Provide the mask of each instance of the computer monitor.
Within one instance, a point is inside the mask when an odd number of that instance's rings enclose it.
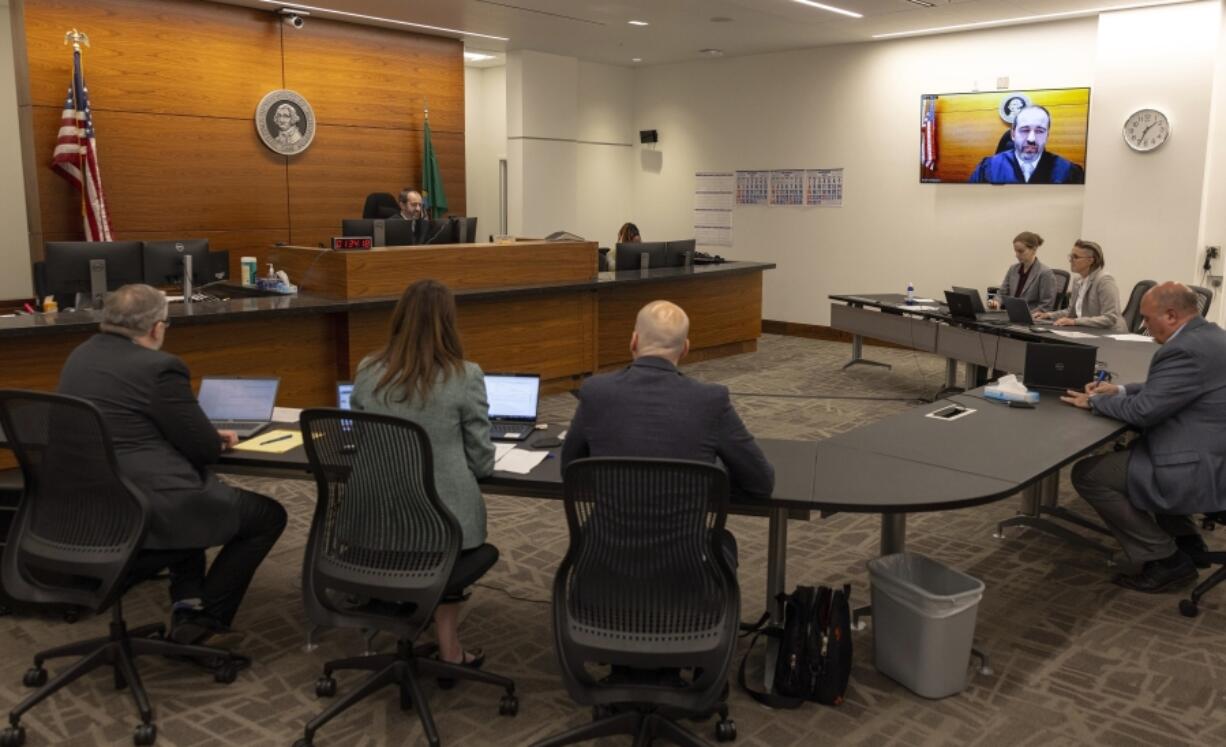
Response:
[[[213,280],[208,239],[189,239],[184,240],[149,241],[143,242],[143,272],[144,282],[157,287],[182,284],[183,275],[184,256],[192,256],[192,282],[196,287]]]
[[[427,221],[423,219],[417,220],[390,219],[377,221],[372,219],[342,219],[342,236],[370,236],[376,246],[404,246],[422,243]],[[381,238],[376,223],[383,225]]]
[[[88,242],[72,241],[67,242],[47,242],[44,247],[44,268],[47,292],[55,297],[61,309],[74,306],[77,292],[91,298],[92,305],[100,307],[104,288],[107,293],[123,285],[144,282],[142,266],[142,241]]]
[[[477,239],[477,217],[469,217],[459,216],[450,219],[456,222],[455,228],[454,243],[464,244],[469,243],[475,243]]]
[[[641,265],[640,255],[647,255],[649,268],[657,268],[669,266],[667,262],[667,242],[630,242],[632,243],[617,243],[616,250],[615,270],[619,271],[634,270],[640,269]]]
[[[423,220],[424,228],[419,234],[420,239],[419,243],[428,245],[451,244],[456,243],[455,236],[457,227],[456,222],[449,219],[435,219]]]
[[[666,266],[677,267],[681,267],[685,265],[685,259],[687,255],[692,259],[694,253],[696,249],[696,239],[688,239],[667,242],[666,259]]]

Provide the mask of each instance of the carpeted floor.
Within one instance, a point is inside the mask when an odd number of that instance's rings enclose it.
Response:
[[[770,711],[734,688],[731,703],[741,745],[1131,745],[1226,744],[1226,589],[1209,598],[1195,620],[1176,613],[1177,595],[1146,596],[1116,588],[1102,559],[1034,531],[1017,531],[1002,542],[991,535],[996,522],[1016,512],[1018,499],[972,509],[911,517],[908,547],[982,579],[988,586],[979,610],[976,640],[992,656],[993,677],[969,671],[969,686],[961,695],[934,702],[919,697],[874,670],[872,626],[854,635],[856,663],[846,704],[834,709],[810,704],[795,711]],[[143,659],[140,666],[158,717],[160,745],[289,745],[321,706],[312,689],[323,660],[362,652],[359,635],[341,630],[324,635],[318,648],[307,654],[298,576],[315,488],[307,482],[242,478],[242,484],[280,499],[290,511],[290,525],[257,576],[235,624],[248,632],[242,648],[256,663],[228,687],[183,664]],[[503,557],[474,593],[461,629],[465,644],[488,651],[487,669],[515,678],[522,700],[518,718],[497,716],[498,689],[467,683],[447,692],[425,685],[444,743],[452,745],[521,745],[588,720],[589,711],[570,702],[558,678],[550,634],[549,597],[552,575],[568,541],[560,503],[489,495],[489,537]],[[822,439],[911,407],[942,385],[944,361],[911,352],[871,348],[871,357],[893,363],[893,370],[859,367],[842,372],[848,345],[764,335],[758,353],[686,366],[688,375],[728,385],[749,428],[760,437]],[[136,718],[128,694],[112,690],[109,673],[88,676],[34,710],[25,720],[30,745],[129,745]],[[838,515],[789,525],[789,584],[851,581],[856,603],[868,602],[866,562],[877,554],[879,522],[876,516]],[[33,651],[105,632],[105,619],[87,618],[71,625],[48,616],[0,618],[0,709],[22,698],[21,676]],[[323,729],[316,745],[424,745],[416,714],[399,711],[393,692],[383,692]],[[729,524],[739,539],[744,619],[756,619],[762,608],[766,552],[765,519],[732,517]],[[166,618],[165,588],[147,583],[128,596],[127,616],[132,625]],[[568,421],[574,398],[560,394],[544,400],[541,414],[552,423]],[[1064,480],[1061,503],[1089,515]],[[712,721],[692,726],[713,742]],[[362,675],[340,677],[342,692]],[[1017,447],[1001,438],[1002,459]]]

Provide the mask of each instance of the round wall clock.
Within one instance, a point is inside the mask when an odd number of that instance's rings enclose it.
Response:
[[[1164,113],[1155,109],[1146,108],[1138,110],[1128,117],[1124,123],[1122,132],[1124,140],[1129,147],[1138,152],[1146,152],[1154,150],[1163,144],[1168,138],[1170,134],[1170,127],[1168,119]]]

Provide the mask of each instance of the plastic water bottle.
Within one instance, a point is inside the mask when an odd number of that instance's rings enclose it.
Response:
[[[915,304],[915,294],[914,287],[913,283],[909,281],[906,288],[906,304],[911,305]]]

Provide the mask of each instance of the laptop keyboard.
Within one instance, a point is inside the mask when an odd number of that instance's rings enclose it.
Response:
[[[264,421],[254,421],[240,420],[238,421],[212,421],[214,426],[219,430],[240,430],[268,424]]]
[[[506,438],[516,436],[523,438],[532,431],[532,424],[527,424],[500,423],[502,424],[492,424],[490,433],[492,438]]]

